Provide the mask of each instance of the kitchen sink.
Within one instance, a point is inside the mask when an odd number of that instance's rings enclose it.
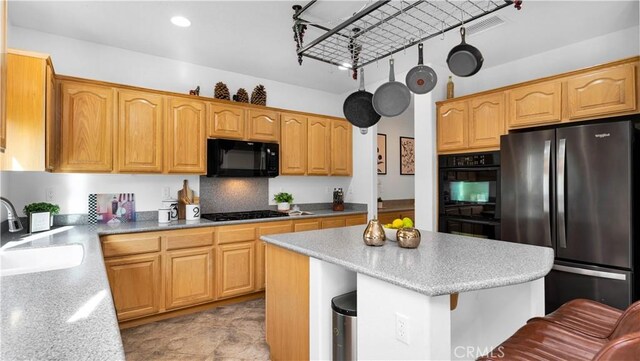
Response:
[[[5,276],[32,273],[57,270],[75,267],[81,264],[84,256],[84,249],[82,245],[78,244],[72,244],[69,245],[34,248],[26,248],[4,251],[0,251],[0,276]]]

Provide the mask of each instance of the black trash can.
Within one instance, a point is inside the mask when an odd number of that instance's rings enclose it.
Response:
[[[332,309],[333,343],[333,360],[343,361],[352,360],[357,360],[357,291],[353,291],[333,298],[331,302]]]

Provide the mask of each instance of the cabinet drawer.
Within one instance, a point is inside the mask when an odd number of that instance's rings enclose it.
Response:
[[[156,233],[152,234],[138,234],[105,236],[101,238],[104,257],[110,257],[127,255],[145,253],[156,252],[160,251],[160,235]]]
[[[222,227],[218,228],[215,237],[217,244],[223,244],[239,242],[246,241],[252,241],[256,238],[255,235],[255,225],[248,226],[246,225],[239,225],[237,226],[232,226]]]
[[[173,232],[166,236],[167,244],[167,250],[195,247],[202,246],[208,246],[213,245],[213,238],[214,234],[213,230],[197,231],[190,230],[188,231]]]
[[[368,223],[367,222],[367,215],[362,214],[364,215],[351,216],[346,218],[346,226],[360,225]]]
[[[294,225],[294,232],[300,232],[304,231],[317,230],[321,229],[321,221],[318,219],[310,219],[306,220],[296,221]]]
[[[346,226],[346,222],[345,218],[339,217],[335,218],[326,219],[321,221],[322,229],[344,227]]]
[[[276,223],[269,223],[263,226],[257,227],[257,237],[265,235],[277,234],[282,233],[288,233],[292,232],[292,222],[278,222]]]

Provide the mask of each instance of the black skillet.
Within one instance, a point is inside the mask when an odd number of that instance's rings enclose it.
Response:
[[[447,59],[447,63],[450,70],[456,75],[462,77],[468,77],[477,73],[482,66],[484,60],[480,51],[475,47],[465,42],[465,37],[466,31],[464,27],[461,27],[460,31],[461,35],[461,43],[450,50]]]
[[[364,69],[360,67],[360,85],[359,90],[349,95],[346,99],[343,105],[343,111],[347,120],[355,126],[365,129],[374,125],[380,120],[381,116],[373,109],[372,100],[373,94],[364,90]]]

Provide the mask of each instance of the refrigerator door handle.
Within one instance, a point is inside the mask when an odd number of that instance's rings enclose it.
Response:
[[[550,212],[550,163],[551,151],[551,141],[546,139],[544,148],[543,169],[543,211],[545,220],[544,225],[544,229],[546,241],[544,242],[550,247],[552,247],[551,225]]]
[[[609,272],[591,270],[587,269],[565,266],[561,265],[553,265],[552,269],[557,271],[571,273],[575,274],[595,277],[609,279],[626,281],[626,276],[625,274]]]
[[[559,139],[559,142],[557,168],[557,231],[558,246],[561,248],[567,248],[566,235],[565,190],[566,150],[566,139]]]

